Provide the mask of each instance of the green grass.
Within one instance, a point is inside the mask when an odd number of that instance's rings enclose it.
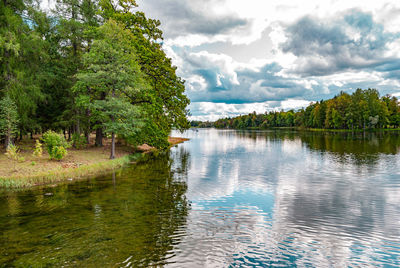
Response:
[[[132,162],[132,161],[139,160],[142,156],[142,154],[136,154],[132,155],[126,156],[112,160],[104,161],[86,165],[81,166],[76,168],[60,169],[52,170],[48,172],[43,172],[37,173],[31,176],[22,176],[20,175],[0,178],[0,188],[20,188],[36,186],[40,185],[56,183],[64,181],[70,181],[87,178],[93,176],[99,175],[105,172],[111,171],[122,167]]]

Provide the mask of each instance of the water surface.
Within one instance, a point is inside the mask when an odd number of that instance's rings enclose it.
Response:
[[[245,131],[201,129],[188,131],[182,135],[191,140],[174,148],[168,153],[152,157],[148,160],[108,175],[64,185],[0,194],[0,263],[4,266],[124,267],[151,266],[184,267],[262,267],[270,266],[329,267],[400,267],[400,136],[396,133],[339,134],[284,131]]]

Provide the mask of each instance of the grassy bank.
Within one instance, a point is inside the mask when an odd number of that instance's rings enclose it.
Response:
[[[34,141],[27,139],[17,144],[20,148],[20,154],[24,159],[24,161],[16,162],[9,159],[4,155],[5,151],[0,151],[0,188],[21,188],[47,184],[51,184],[64,181],[71,181],[90,177],[102,174],[122,167],[127,164],[137,161],[141,158],[143,154],[156,150],[155,148],[149,146],[143,145],[135,149],[131,147],[122,145],[117,145],[116,150],[117,159],[109,160],[109,144],[105,141],[105,146],[100,148],[96,147],[92,144],[81,150],[70,149],[66,158],[60,161],[49,160],[47,153],[43,153],[43,156],[37,157],[32,155],[34,145]],[[182,138],[169,138],[169,143],[173,146],[187,140]]]
[[[123,157],[112,160],[83,165],[76,168],[63,168],[46,171],[39,172],[32,175],[18,175],[7,177],[0,178],[0,188],[18,188],[35,186],[39,185],[50,184],[68,180],[71,181],[101,174],[121,167],[127,164],[131,161],[128,155]]]

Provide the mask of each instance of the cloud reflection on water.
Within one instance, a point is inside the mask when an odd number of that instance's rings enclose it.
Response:
[[[307,264],[319,266],[377,266],[385,264],[399,265],[400,231],[400,202],[398,198],[400,191],[400,184],[397,179],[400,161],[398,151],[400,140],[397,134],[387,135],[373,134],[369,137],[313,133],[275,132],[256,132],[208,129],[210,130],[188,131],[185,135],[192,140],[183,145],[184,150],[188,150],[191,158],[187,181],[188,185],[187,197],[192,203],[192,209],[188,216],[187,233],[178,247],[182,253],[175,256],[181,260],[197,260],[199,264],[206,259],[211,266],[242,265],[273,265],[282,264],[303,266]],[[186,247],[193,249],[188,253]]]

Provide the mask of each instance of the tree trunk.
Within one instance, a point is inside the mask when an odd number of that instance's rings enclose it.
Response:
[[[71,127],[69,127],[68,132],[68,141],[72,140],[71,139]]]
[[[33,139],[33,131],[31,131],[30,134],[30,139]]]
[[[5,139],[5,149],[7,149],[10,144],[11,144],[10,139],[11,138],[7,137]]]
[[[112,132],[112,136],[111,147],[111,152],[110,159],[114,159],[115,157],[115,134],[116,133]]]
[[[76,127],[75,132],[76,133],[80,136],[80,121],[78,117],[76,124],[75,129]]]
[[[98,147],[102,147],[103,145],[103,133],[102,128],[97,128],[96,131],[96,135],[95,146]]]
[[[13,144],[12,143],[10,130],[8,128],[7,131],[5,139],[5,148],[8,149],[9,145]]]
[[[88,144],[90,144],[90,132],[88,131],[85,132],[86,142]]]
[[[86,139],[86,143],[89,144],[90,144],[90,134],[91,130],[90,117],[90,110],[88,109],[86,109],[86,113],[87,119],[88,120],[87,123],[88,124],[85,132]],[[88,90],[89,92],[90,94],[90,90]]]

